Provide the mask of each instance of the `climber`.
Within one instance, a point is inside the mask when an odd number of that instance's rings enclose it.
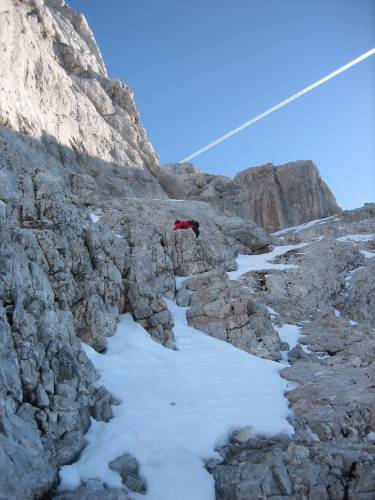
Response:
[[[192,225],[192,228],[195,234],[196,238],[198,238],[200,234],[199,227],[199,222],[195,220],[191,220],[187,221]]]
[[[175,225],[173,229],[173,230],[184,229],[192,229],[194,232],[197,239],[200,233],[199,228],[199,222],[194,220],[175,220]]]

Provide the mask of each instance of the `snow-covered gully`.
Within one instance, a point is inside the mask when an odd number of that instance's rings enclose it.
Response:
[[[122,487],[121,476],[108,467],[109,462],[126,453],[132,454],[140,462],[140,473],[147,483],[147,495],[132,493],[132,497],[154,500],[209,500],[215,498],[213,477],[204,469],[205,461],[217,455],[215,449],[226,442],[231,432],[249,425],[253,427],[253,432],[269,436],[281,433],[292,435],[293,429],[286,419],[290,413],[285,395],[289,383],[278,374],[283,364],[256,357],[188,326],[185,309],[168,300],[168,307],[174,318],[174,329],[177,351],[170,350],[154,342],[146,331],[127,314],[122,317],[114,337],[109,339],[106,354],[100,354],[85,345],[84,350],[101,375],[97,385],[103,385],[122,402],[113,408],[113,419],[108,423],[93,421],[87,436],[87,445],[77,463],[61,468],[61,489],[74,489],[84,480],[98,476],[109,486]],[[291,245],[277,248],[270,254],[238,257],[239,271],[229,274],[233,280],[245,272],[255,269],[286,268],[290,266],[268,262],[274,258],[302,245]]]

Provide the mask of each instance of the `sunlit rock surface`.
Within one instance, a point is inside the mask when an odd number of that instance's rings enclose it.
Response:
[[[0,18],[0,498],[25,500],[57,495],[58,469],[78,459],[92,418],[106,422],[111,421],[117,397],[95,384],[97,374],[81,348],[81,340],[100,352],[105,352],[108,337],[114,335],[120,314],[129,312],[164,349],[175,349],[173,319],[165,299],[173,299],[188,308],[188,321],[202,330],[255,355],[276,360],[287,356],[287,345],[278,338],[277,329],[288,323],[300,327],[305,352],[297,344],[282,375],[299,384],[287,394],[295,416],[296,438],[264,442],[253,435],[250,448],[262,450],[255,458],[243,442],[225,450],[225,472],[214,470],[219,498],[248,498],[249,484],[256,484],[262,495],[291,498],[328,491],[331,498],[372,499],[375,490],[373,474],[374,392],[374,204],[270,236],[266,232],[337,213],[337,205],[312,162],[299,162],[278,168],[269,165],[241,172],[234,180],[200,173],[189,164],[162,169],[141,125],[129,86],[108,78],[100,53],[84,17],[70,9],[63,0],[2,0]],[[236,269],[237,255],[268,252],[273,244],[307,244],[278,258],[278,262],[297,267],[252,271],[233,282],[225,274]],[[60,498],[127,498],[128,490],[109,488],[95,480],[83,484],[73,493],[61,493]],[[192,230],[173,231],[175,219],[199,219],[201,234],[197,240]],[[176,277],[191,277],[176,291]],[[313,473],[310,462],[324,457]],[[278,480],[276,489],[269,476],[271,468]],[[322,478],[318,490],[313,480],[319,472]],[[237,461],[238,446],[246,447],[241,459]],[[276,466],[264,467],[265,459]]]
[[[268,232],[272,232],[285,227],[297,225],[304,222],[333,215],[340,211],[332,193],[321,177],[318,169],[312,161],[298,161],[280,166],[269,164],[241,171],[232,179],[222,176],[211,175],[200,171],[189,163],[164,165],[158,175],[162,187],[173,198],[206,200],[219,206],[247,220],[253,220]]]

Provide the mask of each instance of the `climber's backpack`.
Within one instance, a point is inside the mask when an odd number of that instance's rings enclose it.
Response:
[[[197,228],[199,228],[199,222],[195,220],[189,220],[188,222],[193,226]]]

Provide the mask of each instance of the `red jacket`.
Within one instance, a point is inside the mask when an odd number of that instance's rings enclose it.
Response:
[[[173,230],[182,229],[192,229],[193,227],[193,225],[186,220],[181,220],[174,226]]]

